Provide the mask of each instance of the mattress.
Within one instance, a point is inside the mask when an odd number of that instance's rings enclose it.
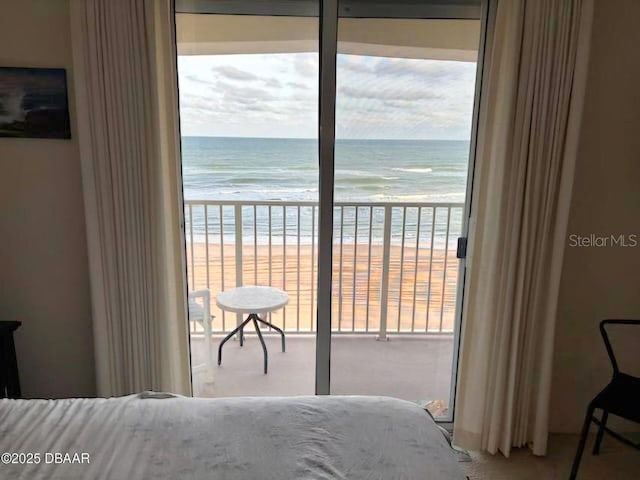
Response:
[[[248,397],[205,399],[148,393],[110,399],[0,400],[0,479],[159,479],[282,480],[293,479],[316,480],[340,479],[359,480],[449,480],[464,479],[454,453],[429,415],[415,404],[385,397],[331,396],[274,398],[268,397]]]

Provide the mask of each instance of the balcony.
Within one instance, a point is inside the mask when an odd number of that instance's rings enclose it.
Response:
[[[447,404],[451,380],[458,272],[455,245],[461,230],[463,203],[415,203],[352,202],[334,204],[332,332],[332,391],[338,393],[389,394],[408,399],[435,399]],[[215,306],[215,295],[220,291],[242,285],[272,285],[288,291],[291,300],[287,307],[270,315],[270,321],[287,332],[287,353],[281,354],[277,345],[278,339],[265,331],[270,354],[270,370],[267,376],[261,373],[259,343],[250,333],[245,349],[230,343],[222,366],[212,365],[197,370],[194,380],[195,393],[206,396],[311,394],[314,389],[318,205],[312,202],[190,200],[185,202],[188,278],[190,291],[210,291],[209,311],[213,318],[210,326],[214,350],[225,332],[231,331],[239,320],[237,315],[223,312]],[[207,351],[202,322],[192,322],[192,364],[206,364]],[[373,369],[376,376],[367,375]]]

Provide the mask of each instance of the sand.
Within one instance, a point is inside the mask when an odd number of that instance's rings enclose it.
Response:
[[[454,325],[459,261],[455,257],[455,251],[449,251],[446,256],[446,271],[444,250],[419,249],[406,245],[403,256],[401,246],[391,246],[389,268],[389,290],[387,304],[387,332],[428,332],[452,331]],[[242,251],[242,277],[240,285],[271,285],[289,292],[290,302],[286,308],[272,314],[271,321],[289,331],[312,331],[316,315],[315,303],[317,299],[316,277],[317,273],[317,246],[289,244],[285,248],[281,245],[245,245]],[[334,245],[333,253],[332,326],[334,331],[379,332],[381,320],[381,289],[383,249],[381,245],[352,244]],[[234,244],[195,243],[187,245],[188,282],[190,291],[208,288],[212,293],[211,311],[214,316],[213,329],[217,331],[230,330],[235,325],[236,315],[222,312],[215,304],[215,296],[219,291],[236,287],[236,248]]]

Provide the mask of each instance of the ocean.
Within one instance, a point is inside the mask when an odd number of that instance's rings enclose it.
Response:
[[[315,139],[240,138],[217,137],[182,137],[182,154],[184,194],[186,200],[243,200],[318,201],[318,145]],[[444,140],[340,140],[336,141],[335,160],[335,201],[390,202],[464,202],[468,167],[469,142]]]
[[[210,137],[182,137],[182,159],[184,194],[185,200],[238,201],[318,201],[318,145],[316,139],[244,138]],[[338,139],[335,148],[335,180],[334,201],[339,202],[393,202],[401,205],[408,202],[464,203],[468,166],[469,142],[446,140],[354,140]],[[443,241],[448,229],[451,242],[461,229],[462,207],[456,207],[447,215],[447,208],[439,208],[435,215],[435,241]],[[419,210],[397,208],[392,215],[392,241],[400,241],[404,223],[405,239],[416,238]],[[258,244],[268,241],[267,207],[258,207],[254,227],[251,206],[243,214],[243,232],[251,241],[253,229],[257,229]],[[274,207],[272,211],[272,235],[297,233],[297,208],[287,208],[285,224],[282,209]],[[201,241],[205,232],[204,207],[192,206],[187,212],[187,236],[193,228],[193,236]],[[349,242],[357,233],[355,227],[355,208],[336,209],[336,229],[340,223],[339,215],[343,214],[343,237]],[[224,241],[233,242],[234,218],[233,207],[223,207],[222,212]],[[304,244],[310,240],[312,233],[311,208],[300,208],[300,229]],[[384,210],[359,209],[358,226],[371,221],[375,226],[384,221]],[[207,222],[210,235],[214,237],[221,232],[218,207],[209,209]],[[426,208],[421,212],[423,226],[433,222],[433,210]],[[429,234],[426,227],[420,236]]]

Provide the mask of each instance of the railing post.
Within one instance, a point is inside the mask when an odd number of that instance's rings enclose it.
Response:
[[[239,287],[243,285],[243,232],[242,205],[236,204],[234,207],[235,233],[235,268],[236,286]],[[239,325],[242,321],[242,314],[238,313],[237,315],[236,324]]]
[[[381,288],[380,299],[381,305],[380,328],[377,340],[388,340],[387,335],[387,322],[388,302],[389,280],[390,261],[391,237],[392,207],[389,205],[385,205],[384,212],[383,254],[382,267]]]

